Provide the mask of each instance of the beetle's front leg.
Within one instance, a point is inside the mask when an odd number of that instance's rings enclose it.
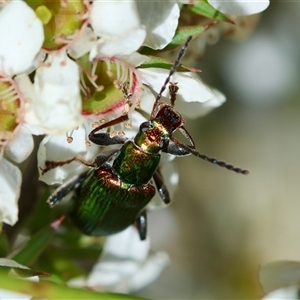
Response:
[[[120,135],[111,136],[110,133],[95,133],[93,130],[89,135],[89,140],[94,143],[101,146],[107,146],[119,144],[124,144],[127,140],[127,138],[126,137],[118,136]]]

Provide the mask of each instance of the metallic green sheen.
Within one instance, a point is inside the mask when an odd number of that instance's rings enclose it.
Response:
[[[71,202],[72,204],[70,216],[76,226],[86,234],[90,235],[103,236],[110,235],[121,231],[131,225],[155,194],[155,188],[150,184],[146,184],[134,186],[123,183],[117,176],[113,174],[110,168],[103,167],[89,172],[84,180],[76,190],[75,194]]]
[[[113,170],[119,177],[122,182],[129,184],[141,185],[149,182],[153,176],[158,166],[160,159],[160,154],[153,154],[145,152],[138,148],[132,141],[128,141],[120,150],[117,155],[113,163]]]

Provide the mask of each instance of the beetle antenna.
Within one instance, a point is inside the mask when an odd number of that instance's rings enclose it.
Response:
[[[153,114],[157,105],[158,102],[162,96],[162,94],[165,90],[167,86],[167,85],[170,81],[171,77],[175,72],[177,68],[180,63],[181,59],[185,53],[186,50],[190,41],[192,40],[192,36],[189,36],[183,45],[176,59],[173,64],[165,81],[160,91],[156,97],[153,107],[151,115],[151,119],[153,116]]]
[[[177,140],[174,138],[172,138],[173,142],[174,142],[181,148],[182,148],[191,154],[202,159],[211,163],[227,169],[234,172],[245,175],[249,174],[249,171],[238,167],[236,167],[223,161],[220,161],[215,158],[208,157],[207,155],[199,153],[194,149],[188,146],[181,143]]]

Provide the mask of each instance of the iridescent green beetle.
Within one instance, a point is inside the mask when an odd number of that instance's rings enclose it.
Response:
[[[77,157],[64,162],[58,162],[48,161],[43,172],[73,161],[77,161],[91,168],[89,172],[74,177],[59,187],[48,199],[48,203],[52,206],[62,200],[70,191],[74,190],[74,195],[71,202],[70,216],[76,226],[84,233],[88,235],[105,236],[119,232],[136,223],[141,240],[145,240],[147,227],[146,207],[155,194],[155,187],[149,182],[153,179],[160,196],[165,203],[170,203],[169,195],[158,168],[162,151],[176,156],[185,156],[191,154],[215,164],[241,174],[248,174],[247,170],[241,169],[209,157],[196,151],[194,141],[184,126],[185,120],[174,108],[178,87],[176,83],[170,83],[170,79],[179,64],[191,37],[189,37],[183,46],[166,79],[156,99],[150,116],[150,120],[141,124],[138,132],[133,140],[118,136],[111,137],[109,133],[96,133],[100,130],[122,122],[128,119],[128,115],[123,115],[96,128],[89,135],[89,140],[98,145],[105,146],[118,144],[123,145],[117,150],[112,150],[99,154],[91,164]],[[189,143],[188,145],[181,143],[172,136],[176,130],[180,130]],[[159,101],[169,83],[170,104]]]

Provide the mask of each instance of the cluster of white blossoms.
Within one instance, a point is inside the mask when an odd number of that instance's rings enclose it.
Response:
[[[90,1],[84,0],[70,1],[66,0],[54,1],[4,1],[0,3],[0,161],[0,221],[12,225],[16,224],[18,213],[18,202],[22,177],[17,164],[25,160],[33,150],[33,135],[45,135],[38,152],[38,167],[44,168],[46,160],[59,161],[71,158],[79,154],[87,160],[93,160],[99,148],[89,142],[87,136],[91,130],[102,122],[111,120],[126,112],[130,120],[111,129],[130,138],[134,136],[139,125],[146,120],[145,115],[150,113],[155,97],[153,91],[158,93],[169,71],[162,68],[138,68],[149,60],[147,56],[139,54],[138,50],[145,46],[155,50],[162,49],[170,43],[178,26],[181,8],[183,4],[193,5],[195,1]],[[221,105],[225,100],[224,94],[206,86],[194,72],[177,72],[171,80],[179,83],[177,108],[185,117],[198,117]],[[224,14],[239,16],[259,13],[268,7],[270,1],[219,1],[207,0],[210,4]],[[49,184],[62,183],[77,172],[81,172],[83,167],[74,162],[40,175],[40,179]],[[102,268],[95,267],[88,282],[82,283],[94,287],[108,286],[111,290],[127,291],[116,285],[123,281],[117,278],[106,284],[95,280],[103,277],[94,275]],[[149,248],[146,243],[139,258],[135,262],[135,266],[130,269],[135,274],[138,266],[146,264]],[[169,258],[161,255],[151,259],[160,267],[152,268],[151,278],[154,278]],[[131,255],[140,241],[135,241],[126,253],[116,253],[118,260],[117,265]],[[178,182],[178,176],[165,176],[170,190]],[[136,286],[128,281],[131,277],[126,272],[122,275],[127,281],[127,290],[143,286],[140,282]],[[115,244],[108,241],[105,253],[116,250]],[[100,263],[110,264],[111,255],[103,255]],[[173,173],[172,166],[168,163],[162,171],[168,174]],[[135,234],[129,229],[123,232],[128,238]],[[124,86],[130,97],[130,106],[124,94]]]

